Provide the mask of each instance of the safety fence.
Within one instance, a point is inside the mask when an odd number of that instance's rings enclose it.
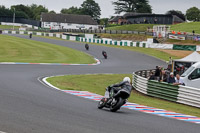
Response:
[[[163,82],[159,82],[154,80],[148,80],[149,71],[150,72],[155,70],[143,70],[145,71],[140,71],[133,73],[133,79],[132,84],[135,89],[140,92],[149,96],[155,97],[157,98],[164,99],[170,101],[192,106],[200,108],[200,89],[181,85],[177,86]]]
[[[181,50],[198,51],[200,51],[200,46],[182,45],[168,44],[164,44],[154,43],[151,41],[136,42],[131,41],[127,40],[122,40],[120,41],[114,40],[107,38],[93,38],[81,37],[77,35],[67,35],[55,33],[40,32],[26,31],[14,31],[4,30],[3,33],[8,34],[30,34],[32,33],[33,35],[42,36],[53,37],[60,38],[66,40],[76,41],[88,43],[95,43],[111,45],[124,46],[134,47],[151,48],[164,49]],[[152,40],[151,38],[150,40]]]

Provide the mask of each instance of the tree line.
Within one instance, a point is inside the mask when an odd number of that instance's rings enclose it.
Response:
[[[1,5],[0,8],[0,16],[5,16],[12,17],[15,11],[16,17],[21,17],[34,20],[40,20],[40,16],[42,12],[45,13],[57,13],[53,10],[49,11],[47,7],[40,5],[35,4],[29,5],[25,5],[22,4],[18,5],[14,5],[9,8],[4,7],[6,6]],[[116,14],[131,12],[140,13],[152,13],[152,7],[149,3],[149,0],[116,0],[112,2],[112,3],[114,7],[115,13]],[[73,6],[69,8],[65,8],[61,9],[60,13],[65,14],[69,14],[86,15],[90,15],[93,19],[101,21],[97,21],[106,24],[108,19],[104,18],[105,19],[100,19],[101,13],[101,9],[98,3],[95,2],[95,0],[84,0],[80,7],[77,7]],[[165,14],[169,14],[176,15],[182,19],[183,19],[184,21],[186,16],[188,20],[193,21],[200,21],[200,11],[197,7],[193,7],[189,9],[188,9],[185,15],[181,11],[171,10],[169,11]]]

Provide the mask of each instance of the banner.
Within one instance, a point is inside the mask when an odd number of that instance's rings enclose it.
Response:
[[[169,39],[184,40],[186,40],[186,38],[182,36],[170,35],[169,34]]]
[[[192,51],[196,51],[196,46],[194,45],[178,45],[174,44],[173,46],[173,50],[183,50]]]

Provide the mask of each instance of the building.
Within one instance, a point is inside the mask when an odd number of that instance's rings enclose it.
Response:
[[[120,17],[117,17],[119,16],[112,18],[114,19],[109,20],[109,23],[112,23],[113,20],[115,20],[115,24],[121,24],[119,25],[128,24],[175,24],[184,22],[184,20],[175,15],[167,14],[159,14],[143,13],[135,13],[129,12],[131,13],[127,13]]]
[[[119,23],[119,19],[123,18],[121,17],[123,16],[117,16],[113,17],[113,18],[109,20],[109,24],[118,24]]]
[[[81,15],[63,14],[56,14],[46,13],[42,13],[41,16],[41,27],[45,28],[54,29],[86,29],[93,29],[93,30],[98,28],[98,23],[94,20],[93,20],[91,16],[87,15]]]

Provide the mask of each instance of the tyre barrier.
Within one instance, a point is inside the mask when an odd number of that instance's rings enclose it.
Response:
[[[153,70],[148,71],[146,70],[144,71],[134,72],[133,75],[133,80],[132,82],[133,88],[140,92],[149,96],[150,96],[166,100],[179,103],[196,107],[200,108],[200,89],[181,85],[177,86],[163,82],[159,82],[155,80],[148,80],[147,77],[148,74],[144,74],[147,73],[148,73]]]

